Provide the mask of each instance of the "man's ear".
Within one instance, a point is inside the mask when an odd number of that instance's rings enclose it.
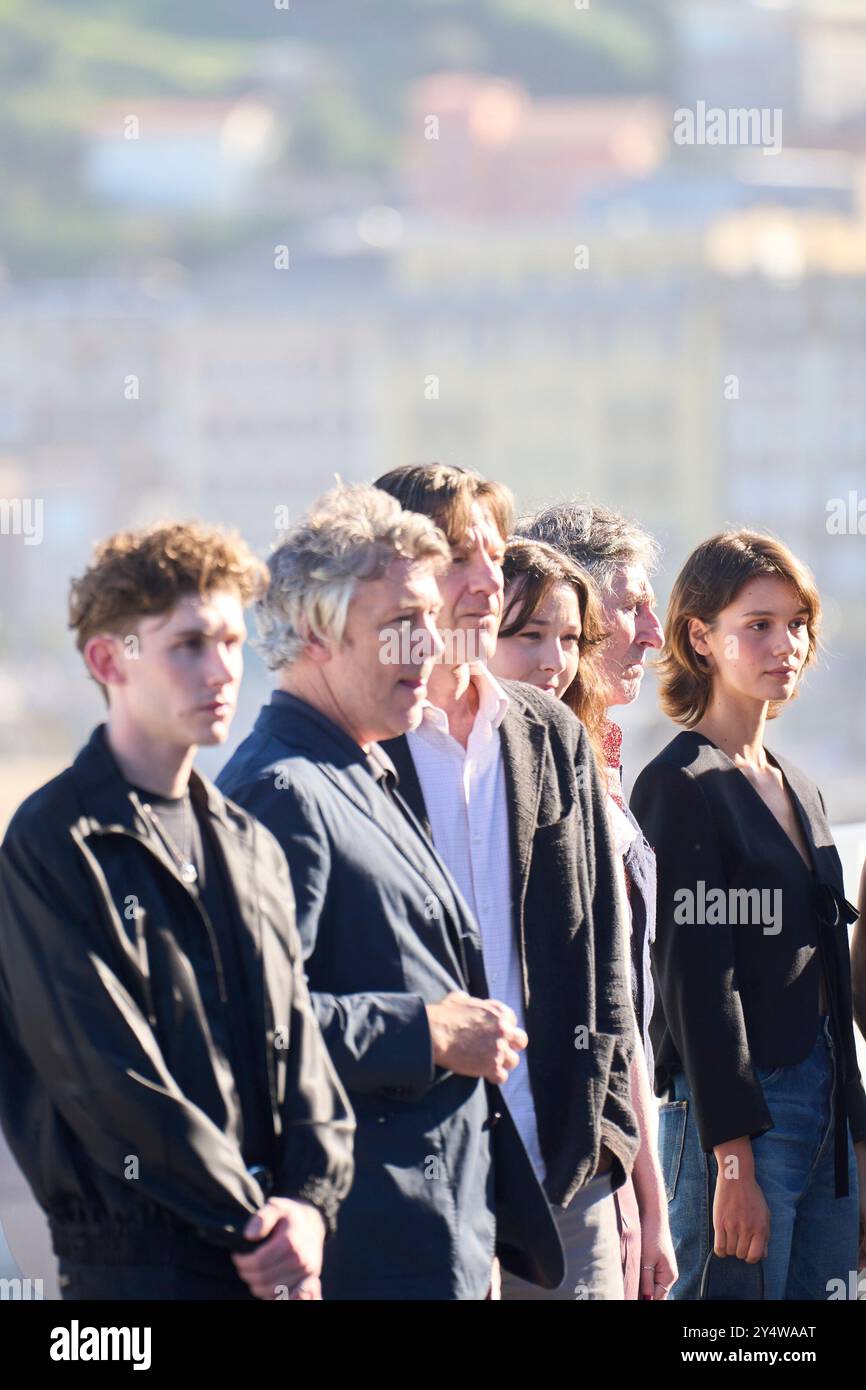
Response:
[[[128,679],[127,668],[127,655],[122,640],[114,634],[103,633],[91,636],[87,641],[83,650],[84,659],[93,678],[104,687],[125,685]]]
[[[331,659],[332,651],[332,644],[329,639],[324,639],[315,633],[308,627],[304,634],[303,656],[318,665],[323,665]]]

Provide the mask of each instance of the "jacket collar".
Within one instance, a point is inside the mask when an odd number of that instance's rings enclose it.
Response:
[[[521,696],[519,683],[503,682],[511,700],[500,730],[511,836],[513,890],[515,906],[522,903],[530,868],[533,843],[537,825],[539,804],[544,776],[548,738],[547,725]]]
[[[117,825],[150,841],[151,837],[137,809],[138,796],[125,778],[110,748],[107,738],[107,725],[103,722],[93,730],[90,738],[73,761],[71,774],[87,818],[98,828],[108,825]],[[230,829],[224,799],[215,786],[193,767],[190,774],[189,791],[197,809],[206,808],[213,817]]]
[[[497,684],[508,701],[499,728],[506,784],[507,808],[511,835],[512,877],[516,903],[520,902],[528,875],[545,765],[545,752],[548,741],[547,725],[523,698],[520,683],[505,680]],[[432,832],[420,784],[411,754],[408,740],[404,735],[383,744],[395,764],[400,781],[401,791],[431,840]]]
[[[523,697],[520,683],[504,680],[498,684],[509,700],[499,729],[505,778],[511,860],[511,884],[525,999],[529,998],[525,935],[522,906],[529,874],[541,792],[545,771],[548,732],[546,723]],[[407,737],[403,735],[384,744],[399,773],[401,791],[431,841],[432,830]]]
[[[483,979],[480,944],[473,921],[465,919],[448,871],[435,852],[420,788],[405,735],[373,746],[369,755],[325,715],[299,698],[277,690],[257,718],[256,731],[304,754],[316,764],[321,775],[387,835],[395,850],[409,863],[440,901],[446,904],[452,899],[454,918],[446,907],[442,940],[447,959],[447,967],[456,979],[477,992]],[[407,808],[404,814],[374,783],[384,775],[398,782],[409,769],[414,787],[400,789]],[[424,818],[423,826],[412,821],[418,810]]]
[[[490,673],[485,663],[480,662],[470,665],[470,680],[475,689],[478,701],[476,720],[488,721],[494,731],[500,728],[510,703],[508,694],[501,683]],[[444,733],[449,733],[449,724],[447,713],[427,698],[422,703],[422,720],[418,732],[422,732],[424,724],[431,724]]]
[[[815,874],[815,885],[819,888],[829,888],[837,902],[844,904],[847,911],[857,911],[845,902],[841,862],[818,788],[800,769],[770,749],[765,750],[782,772],[792,794],[794,809],[808,846]],[[736,766],[729,756],[707,737],[693,730],[685,730],[677,738],[692,739],[710,751],[717,764],[727,770]],[[744,775],[740,774],[747,790],[743,791],[753,805],[758,793],[750,785]],[[800,856],[786,835],[791,851]],[[786,834],[780,825],[779,833]],[[768,816],[773,814],[766,808]]]
[[[308,751],[315,747],[319,749],[323,739],[328,743],[330,755],[339,766],[347,766],[354,763],[363,766],[367,764],[367,755],[362,747],[353,740],[351,736],[331,719],[312,705],[298,697],[281,690],[274,690],[269,703],[262,707],[255,725],[255,730],[275,737],[285,744]]]
[[[331,760],[339,767],[346,768],[355,765],[367,770],[377,782],[384,776],[399,782],[398,772],[383,745],[373,742],[368,754],[339,726],[312,705],[286,692],[278,690],[272,693],[271,702],[261,709],[255,725],[255,730],[294,747],[299,747],[309,752],[315,747],[320,760],[322,736],[328,742]]]

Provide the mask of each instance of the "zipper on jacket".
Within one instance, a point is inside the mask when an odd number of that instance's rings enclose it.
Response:
[[[265,971],[264,938],[262,926],[261,900],[258,890],[257,877],[254,868],[251,872],[253,885],[257,927],[257,944],[258,964],[261,977],[265,1034],[266,1040],[270,1035],[272,1039],[270,1045],[266,1044],[266,1066],[275,1136],[281,1136],[283,1132],[282,1115],[279,1104],[276,1070],[276,1062],[273,1054],[275,1045],[275,1022],[272,1010],[269,1007],[269,996]],[[252,860],[254,866],[256,862],[254,854]]]
[[[136,914],[135,923],[136,937],[140,966],[144,983],[145,996],[148,1012],[148,1020],[153,1028],[157,1025],[154,996],[152,992],[149,956],[144,928],[143,919]]]
[[[99,835],[122,835],[144,848],[176,881],[195,905],[205,926],[217,975],[220,1003],[228,1003],[223,963],[212,921],[207,912],[168,859],[164,859],[148,840],[122,826],[103,827],[97,826],[88,833]],[[282,1129],[282,1116],[278,1100],[274,1058],[270,1047],[266,1047],[266,1065],[273,1117],[279,1126],[278,1134]],[[264,970],[264,952],[262,946],[255,946],[262,981],[263,1013],[266,1031],[274,1025],[273,1015],[268,1011],[268,995]],[[223,874],[235,897],[235,907],[240,918],[240,910],[232,878],[221,847],[217,841],[215,847],[220,857]],[[146,997],[151,1011],[149,1022],[155,1027],[156,1021],[148,967],[145,982]],[[259,894],[256,890],[254,897],[256,908],[259,943],[263,940]],[[136,923],[137,937],[141,941],[146,959],[147,950],[143,929],[140,933]],[[96,885],[104,908],[105,906],[103,890],[97,879]],[[256,883],[255,874],[251,874],[254,887]]]
[[[71,827],[71,836],[81,852],[86,872],[92,880],[100,910],[112,933],[116,933],[119,927],[122,942],[127,951],[133,953],[142,976],[148,1022],[154,1027],[157,1023],[153,994],[151,989],[149,960],[144,930],[137,915],[135,919],[135,946],[130,942],[128,935],[119,923],[119,914],[108,890],[108,886],[101,868],[78,825]],[[117,923],[113,920],[112,912],[118,919]]]
[[[192,901],[204,923],[216,971],[220,1002],[226,1004],[228,1000],[225,984],[225,976],[222,959],[212,922],[206,910],[171,865],[152,847],[148,841],[123,826],[101,828],[90,830],[90,834],[107,836],[120,835],[130,839],[149,853],[164,870],[166,870]]]

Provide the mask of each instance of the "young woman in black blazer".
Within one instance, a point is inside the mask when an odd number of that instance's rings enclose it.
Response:
[[[656,1093],[662,1097],[659,1140],[680,1277],[671,1297],[696,1299],[709,1250],[762,1266],[764,1298],[817,1299],[848,1297],[866,1249],[862,1239],[866,1188],[866,1100],[856,1063],[847,927],[857,913],[844,898],[842,872],[820,791],[802,772],[764,747],[765,725],[796,695],[801,676],[815,656],[821,605],[811,574],[780,541],[748,530],[714,536],[691,554],[674,585],[667,622],[667,647],[658,667],[662,707],[686,728],[643,770],[630,803],[658,857],[657,925],[653,959],[657,996],[652,1024]],[[718,1269],[731,1291],[746,1269],[731,1259]]]
[[[862,1035],[866,1039],[866,860],[864,860],[861,871],[858,899],[858,909],[860,916],[854,929],[851,945],[853,1001],[855,1021]]]

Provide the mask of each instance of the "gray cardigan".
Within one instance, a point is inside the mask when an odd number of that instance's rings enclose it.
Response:
[[[530,1042],[526,1055],[550,1202],[565,1206],[596,1172],[602,1142],[622,1167],[613,1179],[616,1187],[632,1167],[639,1143],[637,1125],[630,1101],[630,1065],[635,1043],[628,963],[622,946],[623,934],[618,917],[613,854],[603,788],[585,728],[564,705],[524,682],[501,681],[511,701],[500,728],[508,807],[513,914],[522,971],[526,1027]],[[403,737],[382,743],[397,767],[401,792],[429,835],[430,825],[407,739]]]

